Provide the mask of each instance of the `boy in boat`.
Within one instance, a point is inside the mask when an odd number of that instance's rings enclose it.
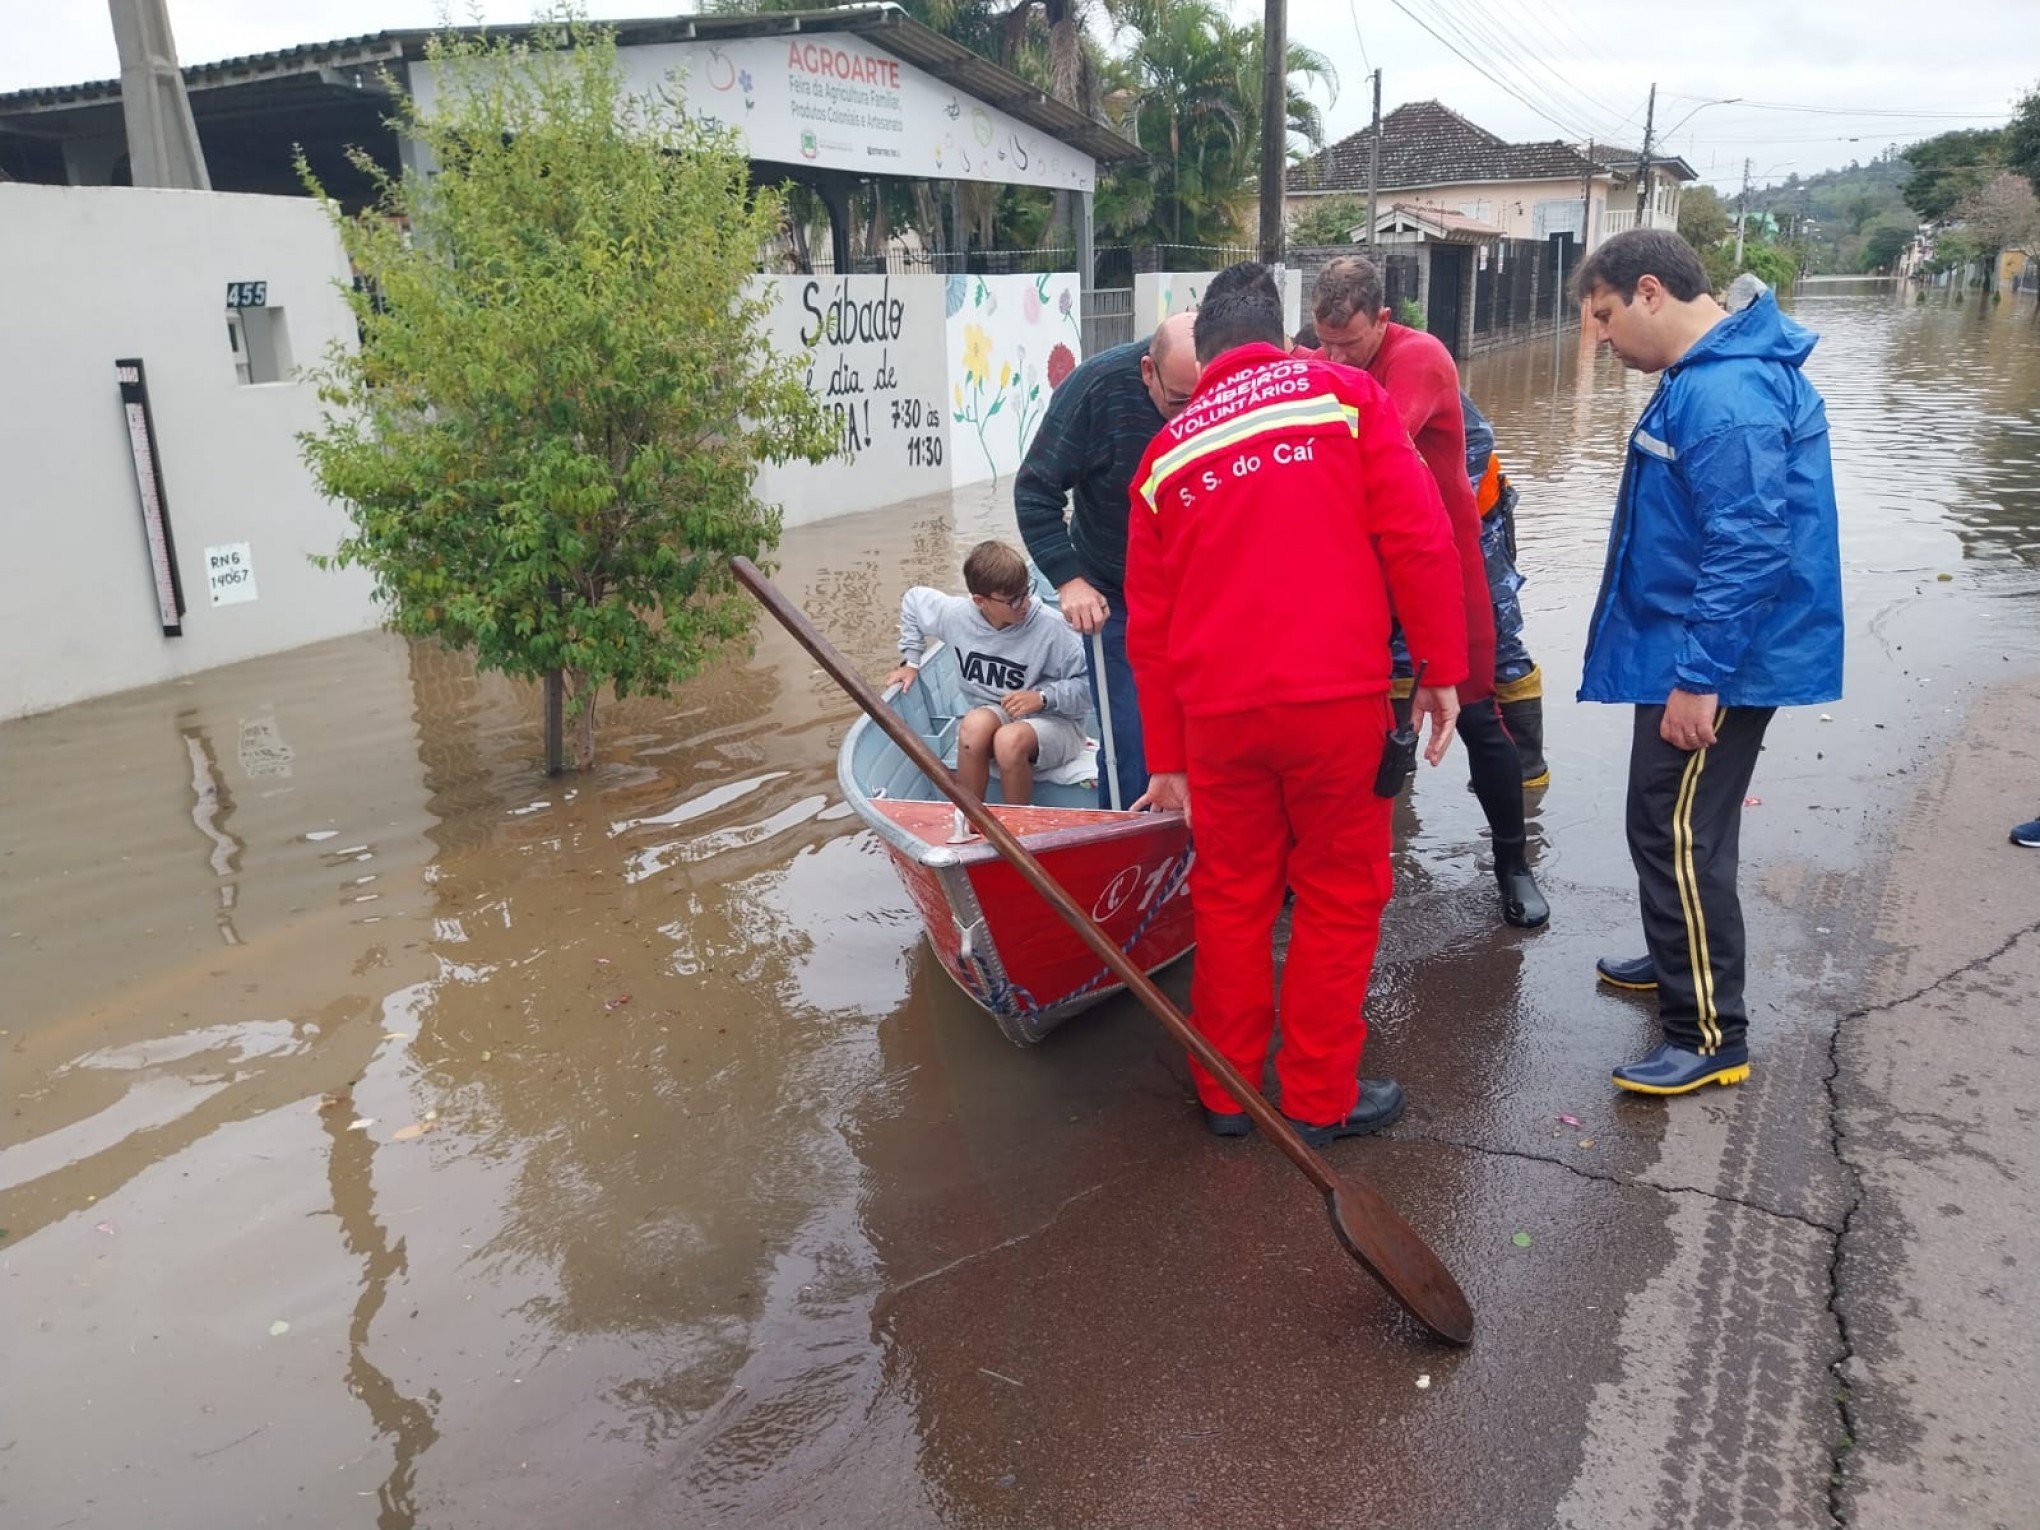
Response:
[[[984,801],[994,761],[999,766],[1002,800],[1010,806],[1030,803],[1035,771],[1052,771],[1075,760],[1085,748],[1084,722],[1089,700],[1088,668],[1083,642],[1064,620],[1032,598],[1029,568],[1019,551],[1001,542],[985,541],[973,549],[963,565],[967,595],[953,595],[925,586],[912,587],[903,596],[900,627],[901,665],[888,676],[889,683],[911,687],[931,639],[955,648],[962,690],[972,706],[958,726],[957,776],[964,788]]]
[[[1390,886],[1391,799],[1376,792],[1390,715],[1388,639],[1392,604],[1429,682],[1414,694],[1416,711],[1432,719],[1427,756],[1435,765],[1449,744],[1468,662],[1463,583],[1452,529],[1434,482],[1382,386],[1360,372],[1286,355],[1281,301],[1266,266],[1246,262],[1214,276],[1195,318],[1194,344],[1205,369],[1188,407],[1154,440],[1135,479],[1128,539],[1129,640],[1152,775],[1144,804],[1190,815],[1198,849],[1190,880],[1198,952],[1192,990],[1194,1024],[1250,1082],[1258,1082],[1277,1018],[1272,935],[1287,884],[1296,891],[1291,940],[1281,985],[1280,1108],[1312,1145],[1380,1130],[1401,1115],[1403,1092],[1391,1078],[1358,1079],[1366,1032],[1364,998]],[[1244,1136],[1251,1120],[1194,1060],[1191,1073],[1211,1132]]]

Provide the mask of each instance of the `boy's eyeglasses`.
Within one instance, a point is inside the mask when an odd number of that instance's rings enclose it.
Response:
[[[1016,596],[986,595],[979,598],[996,603],[1015,613],[1024,610],[1031,596],[1027,591]]]

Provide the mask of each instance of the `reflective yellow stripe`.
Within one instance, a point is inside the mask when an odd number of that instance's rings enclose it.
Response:
[[[1690,961],[1695,988],[1697,1019],[1703,1042],[1701,1055],[1711,1055],[1722,1043],[1712,985],[1711,964],[1704,913],[1692,848],[1692,810],[1708,749],[1703,748],[1694,752],[1685,770],[1673,816],[1674,862],[1675,878],[1686,923]],[[1727,713],[1717,715],[1717,733]]]
[[[1155,508],[1155,497],[1163,481],[1206,455],[1238,446],[1260,433],[1306,425],[1344,425],[1357,440],[1360,412],[1331,394],[1260,406],[1190,438],[1158,457],[1139,490],[1151,509]]]

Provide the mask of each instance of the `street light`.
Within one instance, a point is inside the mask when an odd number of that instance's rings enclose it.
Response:
[[[1646,209],[1654,199],[1650,182],[1652,163],[1653,132],[1647,116],[1646,131],[1637,174],[1637,227],[1645,227],[1649,219]],[[1704,101],[1692,108],[1661,136],[1663,140],[1668,140],[1699,111],[1713,105],[1736,103],[1745,98],[1718,98]],[[1652,88],[1652,106],[1654,114],[1655,84]]]
[[[1662,136],[1667,140],[1671,139],[1682,126],[1700,111],[1714,105],[1739,103],[1746,98],[1721,98],[1704,101],[1690,110]]]

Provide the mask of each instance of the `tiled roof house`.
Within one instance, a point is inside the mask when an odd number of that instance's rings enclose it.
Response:
[[[1407,103],[1382,118],[1378,189],[1379,206],[1429,207],[1460,215],[1511,238],[1543,238],[1561,232],[1579,233],[1582,207],[1591,193],[1593,210],[1591,243],[1635,223],[1634,188],[1639,156],[1635,150],[1595,146],[1592,161],[1576,147],[1560,141],[1510,143],[1435,101]],[[1334,144],[1288,171],[1285,201],[1292,217],[1321,197],[1365,197],[1373,132],[1370,126]],[[1654,204],[1649,221],[1661,227],[1676,224],[1679,183],[1697,178],[1684,161],[1675,157],[1653,162]]]

